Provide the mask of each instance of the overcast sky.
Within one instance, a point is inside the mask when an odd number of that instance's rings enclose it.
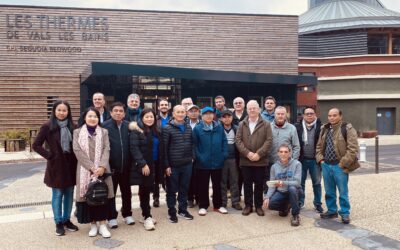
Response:
[[[30,0],[0,0],[0,4],[25,5],[50,6],[75,7],[100,8],[123,9],[146,10],[162,10],[185,11],[220,12],[235,13],[279,14],[284,14],[299,15],[307,10],[308,0]],[[400,0],[381,0],[386,8],[400,12]]]

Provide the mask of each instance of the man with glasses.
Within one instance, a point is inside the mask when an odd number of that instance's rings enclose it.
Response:
[[[236,97],[233,101],[234,110],[233,115],[233,120],[232,124],[236,126],[238,126],[241,121],[247,116],[247,113],[245,109],[245,102],[243,98],[241,97]]]
[[[303,112],[302,120],[296,126],[297,131],[300,142],[300,155],[299,159],[302,164],[302,172],[301,185],[304,192],[299,199],[300,208],[304,206],[305,194],[305,180],[306,182],[308,171],[310,174],[313,186],[314,200],[313,202],[315,210],[319,213],[323,213],[321,198],[322,193],[321,188],[321,168],[317,165],[315,157],[316,147],[320,133],[321,123],[320,119],[316,115],[315,109],[312,107],[306,107]]]

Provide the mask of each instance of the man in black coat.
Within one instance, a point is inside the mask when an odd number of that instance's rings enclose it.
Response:
[[[118,102],[111,104],[111,118],[102,124],[104,128],[108,130],[110,145],[110,157],[109,161],[111,169],[114,173],[112,177],[114,189],[114,195],[119,184],[122,201],[122,215],[126,224],[131,225],[135,224],[131,210],[131,195],[132,197],[130,182],[130,175],[131,161],[129,149],[129,125],[127,121],[124,121],[125,111],[125,104]],[[114,197],[110,209],[111,209],[108,220],[110,228],[118,228],[117,219],[118,213],[116,209],[115,199]]]
[[[312,107],[306,107],[303,111],[303,118],[296,126],[297,131],[300,143],[300,155],[299,159],[302,164],[302,176],[301,185],[303,190],[303,194],[299,196],[300,207],[304,206],[305,192],[305,182],[309,171],[313,185],[314,201],[313,201],[315,210],[319,213],[323,212],[321,197],[322,193],[321,188],[321,169],[318,165],[315,157],[316,151],[316,147],[320,133],[321,123],[320,119],[316,115],[315,109]]]
[[[178,193],[178,202],[179,204],[178,215],[183,218],[191,221],[193,217],[187,210],[187,197],[192,170],[193,154],[193,149],[192,130],[189,124],[185,123],[186,111],[185,107],[181,105],[178,105],[173,108],[173,117],[166,126],[162,129],[162,141],[164,153],[164,164],[166,176],[167,197],[167,201],[169,220],[172,224],[178,222],[176,206],[176,193]]]

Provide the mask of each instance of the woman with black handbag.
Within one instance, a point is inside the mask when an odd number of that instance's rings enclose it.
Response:
[[[74,131],[73,144],[73,149],[78,161],[76,176],[77,174],[76,202],[78,222],[83,224],[87,223],[91,223],[91,228],[89,232],[90,237],[96,236],[98,232],[105,238],[111,237],[111,234],[107,228],[106,224],[106,220],[108,216],[109,202],[102,205],[87,204],[85,197],[88,190],[89,183],[97,178],[102,176],[106,173],[110,173],[109,160],[109,154],[110,148],[109,144],[108,131],[100,127],[99,123],[100,119],[100,113],[93,107],[89,107],[83,114],[84,122],[82,126]],[[108,187],[108,198],[111,199],[114,195],[112,181],[111,177],[106,177],[104,180]],[[99,228],[96,226],[99,221]]]
[[[39,154],[47,160],[47,165],[44,178],[44,182],[47,186],[52,188],[52,208],[56,225],[56,235],[61,236],[65,234],[65,228],[69,231],[77,231],[78,227],[71,223],[70,217],[73,201],[73,193],[76,182],[76,165],[77,161],[72,149],[72,132],[75,126],[72,120],[70,105],[66,101],[58,100],[53,105],[51,115],[49,120],[42,125],[33,145],[33,149]],[[46,141],[48,149],[44,148],[43,145]]]
[[[133,171],[139,171],[141,174],[141,183],[139,186],[139,192],[140,206],[142,210],[142,214],[143,218],[141,222],[143,222],[145,230],[149,231],[151,230],[155,230],[155,225],[156,221],[152,218],[150,203],[150,193],[154,185],[156,172],[155,172],[161,150],[160,149],[160,135],[157,128],[155,112],[152,109],[146,108],[142,112],[140,118],[142,122],[140,126],[135,122],[130,122],[129,129],[131,130],[130,137],[130,150],[132,157],[136,163],[136,169]]]

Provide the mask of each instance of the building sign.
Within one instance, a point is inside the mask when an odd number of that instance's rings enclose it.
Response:
[[[82,52],[82,47],[70,47],[67,42],[74,41],[79,41],[101,43],[109,41],[109,21],[107,17],[91,16],[73,16],[51,15],[10,14],[5,15],[6,39],[12,43],[6,47],[6,51],[29,52],[45,52],[68,53],[78,53]],[[39,44],[38,41],[58,41],[66,44],[68,46],[50,46]],[[15,45],[16,41],[31,42],[34,44],[29,44]]]

